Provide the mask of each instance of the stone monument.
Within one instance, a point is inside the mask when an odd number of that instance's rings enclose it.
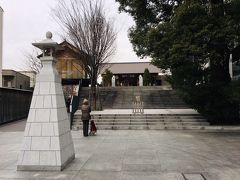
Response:
[[[142,75],[139,75],[139,86],[143,86],[143,79]]]
[[[112,87],[115,87],[116,82],[116,78],[113,74],[112,81]]]
[[[56,60],[54,57],[55,52],[61,49],[61,48],[56,42],[52,41],[52,32],[47,32],[46,39],[38,43],[33,43],[34,46],[40,48],[43,53],[40,59],[43,65],[43,67],[37,77],[32,99],[31,105],[24,134],[23,146],[22,147],[18,159],[17,170],[44,170],[48,171],[55,170],[61,170],[70,162],[75,158],[74,148],[70,128],[70,122],[68,117],[60,78],[56,69]]]

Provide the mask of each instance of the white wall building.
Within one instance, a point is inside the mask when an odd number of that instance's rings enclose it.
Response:
[[[30,77],[30,87],[33,88],[34,88],[36,81],[36,72],[34,71],[19,71],[20,73],[25,75],[29,77]]]
[[[3,57],[3,10],[0,6],[0,87],[2,87],[2,63],[3,59],[2,61]]]

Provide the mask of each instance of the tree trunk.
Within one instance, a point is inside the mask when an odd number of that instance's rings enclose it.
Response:
[[[224,16],[224,4],[223,0],[210,0],[210,6],[212,14],[212,15],[217,17]]]
[[[96,86],[91,86],[92,102],[93,104],[92,103],[93,109],[94,110],[98,109],[97,108],[96,106],[97,104],[97,99],[96,90]]]
[[[96,90],[97,80],[97,73],[96,69],[94,69],[92,74],[91,81],[91,87],[92,101],[93,104],[92,105],[94,110],[98,109],[97,108],[97,94]]]

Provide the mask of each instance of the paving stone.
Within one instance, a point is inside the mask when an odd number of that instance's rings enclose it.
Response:
[[[73,163],[68,164],[68,166],[63,170],[66,171],[80,171],[83,166],[86,162],[88,158],[80,157],[75,157],[75,159],[71,162]]]
[[[161,170],[161,165],[160,163],[158,164],[123,164],[123,168],[122,169],[123,171],[127,171],[134,172],[134,171],[141,172],[160,172]]]
[[[159,172],[158,173],[154,172],[125,172],[124,175],[124,179],[127,180],[184,180],[183,175],[182,177],[181,173],[166,173],[166,174]]]
[[[84,165],[82,169],[84,170],[99,171],[121,171],[122,167],[122,157],[120,156],[113,155],[108,156],[104,155],[95,155],[88,159],[88,160],[85,165]]]
[[[6,179],[11,180],[9,179],[13,180],[17,180],[19,179],[24,180],[28,180],[32,175],[33,177],[34,172],[26,172],[22,171],[10,170],[0,170],[0,178],[1,180]]]
[[[164,180],[185,180],[181,173],[163,173],[161,179]]]
[[[186,180],[206,180],[203,178],[205,177],[200,174],[196,173],[189,174],[191,173],[188,174],[184,173],[183,175]]]
[[[0,127],[0,179],[35,179],[33,180],[51,179],[102,180],[175,180],[184,180],[183,174],[187,174],[189,178],[199,178],[194,176],[201,172],[207,180],[238,180],[240,176],[240,146],[239,141],[240,137],[240,133],[222,133],[210,132],[212,133],[177,131],[160,131],[152,130],[140,131],[134,130],[102,131],[98,131],[97,136],[83,137],[82,131],[72,131],[72,135],[76,154],[76,159],[71,163],[61,172],[47,172],[43,171],[35,172],[26,172],[16,171],[17,159],[17,155],[20,150],[24,132],[12,132],[8,127],[17,128],[14,130],[22,129],[21,121],[19,126]],[[60,153],[55,154],[57,164],[61,164],[61,158]],[[55,156],[47,154],[45,161]],[[70,153],[71,149],[66,148],[64,154]],[[33,159],[41,156],[38,153]]]
[[[128,156],[127,154],[124,158],[124,159],[123,163],[126,164],[158,164],[159,162],[155,155],[150,154],[148,155],[130,155]]]
[[[124,180],[121,178],[121,174],[120,172],[116,172],[100,171],[80,171],[78,175],[73,179],[76,180]]]
[[[51,180],[71,180],[77,175],[77,171],[75,172],[76,171],[68,172],[45,172],[37,171],[39,172],[35,172],[31,174],[32,175],[27,178],[29,180],[44,180],[42,179]]]

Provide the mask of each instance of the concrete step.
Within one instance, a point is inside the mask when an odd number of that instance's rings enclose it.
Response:
[[[190,129],[194,130],[203,129],[209,126],[209,124],[204,117],[194,111],[186,110],[181,111],[177,110],[176,111],[170,110],[158,110],[163,113],[157,114],[155,113],[159,111],[147,111],[150,112],[154,112],[151,114],[131,114],[131,109],[126,110],[112,110],[110,114],[106,114],[105,115],[106,111],[100,114],[102,112],[92,112],[92,120],[94,120],[98,129],[127,129],[166,129],[173,130]],[[73,124],[73,129],[81,129],[82,127],[81,114],[78,110],[74,117]],[[168,113],[170,114],[165,114]]]
[[[155,130],[202,130],[207,129],[208,125],[184,125],[178,124],[172,125],[168,125],[161,123],[157,124],[120,124],[101,124],[97,124],[97,129],[100,130],[132,130],[130,129],[139,130],[148,130],[146,129]],[[82,129],[82,125],[74,125],[72,129],[75,130],[80,130]]]
[[[131,114],[92,114],[92,116],[100,116],[104,117],[113,116],[125,116],[140,117],[146,117],[146,116],[148,117],[155,116],[153,117],[158,116],[181,116],[186,117],[184,116],[189,117],[203,117],[199,114],[185,114],[181,113],[177,114],[179,113],[169,114],[133,114],[129,113]],[[81,115],[80,111],[75,114],[77,115]],[[98,112],[101,113],[101,112],[102,111]]]
[[[207,126],[210,124],[207,122],[200,122],[202,123],[194,122],[188,123],[176,122],[172,123],[166,122],[95,122],[97,126],[98,125],[122,125],[120,124],[129,125],[147,125],[145,124],[150,125],[159,125],[161,124],[167,126],[176,126],[174,125],[181,126],[197,126],[195,125],[201,126],[199,125],[203,126]],[[82,125],[82,122],[75,122],[74,121],[73,126]]]
[[[91,119],[93,120],[97,123],[98,122],[166,122],[173,123],[177,122],[186,123],[202,123],[207,121],[205,120],[200,120],[202,121],[196,120],[188,120],[184,121],[186,120],[176,119],[164,119],[166,120],[162,119],[138,119],[140,120],[134,119],[111,119],[113,120],[109,119]],[[73,122],[80,122],[82,121],[78,119],[74,119]]]
[[[194,119],[195,120],[200,120],[204,119],[203,117],[199,116],[179,116],[175,115],[177,116],[138,116],[140,117],[134,116],[92,116],[92,119],[177,119],[190,120]],[[74,116],[75,119],[81,119],[81,116],[75,115],[77,116]]]
[[[205,122],[207,121],[204,119],[169,119],[171,118],[167,119],[135,119],[127,118],[125,119],[91,119],[94,120],[96,122],[123,122],[127,121],[136,122],[146,122],[144,121],[149,122],[178,122],[191,123],[200,122],[198,123]],[[74,119],[73,122],[79,122],[82,120],[78,119]]]
[[[107,129],[112,130],[145,130],[149,129],[147,125],[130,125],[132,126],[128,125],[115,125],[109,126],[103,125],[99,125],[96,127],[100,130],[109,130]]]
[[[176,126],[178,125],[173,126],[160,124],[158,125],[98,125],[97,128],[99,130],[202,130],[207,129],[208,126],[201,125],[191,126]],[[73,130],[81,130],[82,128],[82,126],[80,125],[79,126],[75,126],[74,125]]]

